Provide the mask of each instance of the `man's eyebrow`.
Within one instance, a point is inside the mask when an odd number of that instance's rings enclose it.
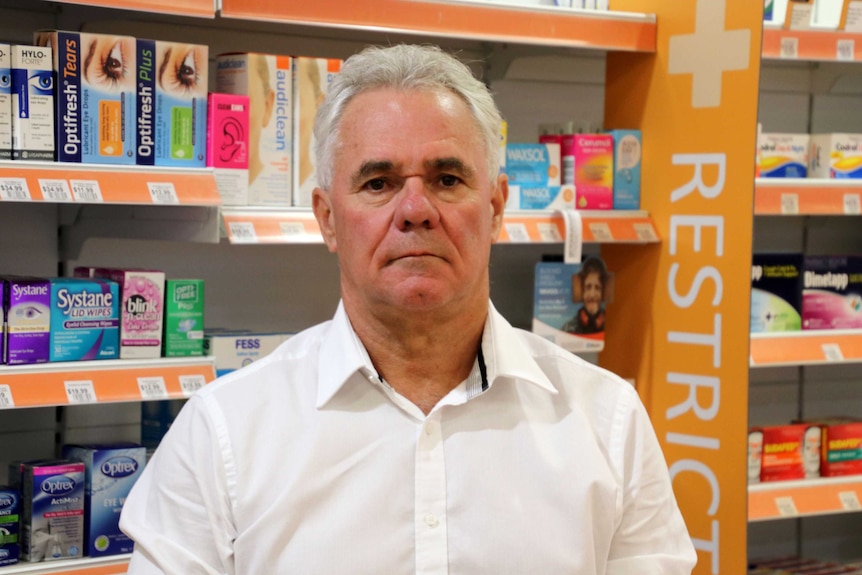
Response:
[[[354,174],[351,179],[355,187],[365,182],[363,181],[373,175],[394,170],[394,165],[391,161],[385,160],[372,160],[363,163],[360,167]]]
[[[468,179],[474,175],[474,170],[470,167],[458,157],[442,157],[425,162],[426,168],[434,170],[438,172],[447,171],[455,172]]]

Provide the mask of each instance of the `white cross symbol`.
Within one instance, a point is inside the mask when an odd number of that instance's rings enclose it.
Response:
[[[750,63],[751,31],[747,29],[725,31],[725,16],[726,0],[697,0],[695,30],[694,34],[678,35],[670,38],[668,70],[669,74],[692,74],[692,108],[718,107],[721,101],[722,74],[726,71],[749,69]]]

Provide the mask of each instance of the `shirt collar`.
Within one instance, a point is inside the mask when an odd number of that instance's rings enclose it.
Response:
[[[358,373],[366,378],[377,375],[366,349],[353,329],[343,303],[339,302],[337,310],[321,345],[319,364],[319,377],[316,407],[321,408],[340,390],[351,377]],[[521,334],[506,321],[489,301],[489,311],[483,331],[482,348],[488,384],[491,388],[498,379],[520,379],[556,394],[556,389],[529,352]]]

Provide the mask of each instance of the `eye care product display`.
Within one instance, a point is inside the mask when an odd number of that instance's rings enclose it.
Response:
[[[69,460],[57,460],[45,462],[24,464],[22,475],[22,493],[21,556],[24,561],[37,562],[76,558],[83,556],[83,531],[85,488],[85,467],[83,463]]]
[[[626,210],[640,210],[642,143],[641,130],[613,130],[608,132],[614,141],[613,199],[612,203],[613,209]]]
[[[155,165],[179,167],[204,167],[206,163],[206,122],[208,83],[208,46],[171,42],[155,41],[156,55],[155,67],[156,79],[155,102]]]
[[[18,563],[20,554],[19,538],[20,512],[21,514],[20,495],[18,489],[11,486],[0,486],[0,567],[11,565]]]
[[[56,278],[51,280],[51,314],[50,361],[68,361],[114,359],[119,358],[120,302],[118,286],[116,282],[97,279],[67,278]]]
[[[17,160],[53,161],[55,156],[54,109],[54,84],[52,54],[51,48],[44,47],[16,45],[11,47],[12,83],[12,158]]]
[[[82,33],[50,30],[35,33],[36,44],[50,47],[53,52],[53,67],[56,77],[57,160],[64,162],[112,164],[135,164],[136,105],[136,52],[134,38],[127,36]]]
[[[136,65],[135,80],[135,161],[136,165],[146,165],[151,166],[155,164],[155,131],[156,51],[155,41],[146,39],[135,38],[135,61]]]
[[[803,254],[754,254],[752,260],[750,327],[751,333],[796,331],[802,329],[802,284]]]
[[[852,256],[806,256],[804,260],[803,275],[802,310],[802,330],[845,329],[862,328],[862,257]]]
[[[293,129],[294,99],[292,61],[291,57],[252,53],[220,54],[216,60],[216,92],[228,94],[247,96],[249,101],[248,122],[248,154],[247,203],[251,205],[272,206],[290,206],[293,201],[293,177],[292,154],[295,143]],[[230,205],[243,205],[239,194],[222,199]]]
[[[197,279],[168,279],[165,283],[165,315],[164,322],[165,330],[163,342],[164,348],[164,357],[177,357],[200,356],[204,355],[204,281]]]
[[[505,171],[509,180],[509,196],[506,208],[518,210],[572,209],[574,205],[574,189],[570,186],[561,186],[561,165],[560,144],[555,141],[543,143],[511,143],[506,145],[506,164]]]
[[[3,303],[6,319],[6,339],[5,343],[6,363],[10,365],[40,363],[49,361],[50,337],[50,312],[51,306],[50,283],[48,279],[7,276],[5,281]]]
[[[215,357],[215,362],[216,375],[219,377],[250,364],[274,351],[280,344],[290,338],[292,334],[280,333],[259,333],[225,330],[206,330],[204,345],[205,355]]]
[[[146,462],[146,449],[142,446],[132,443],[84,445],[64,445],[63,450],[63,458],[80,461],[85,465],[84,548],[85,556],[94,557],[131,553],[133,549],[133,541],[119,530],[119,520],[125,500],[135,483],[142,473]]]
[[[10,44],[0,44],[0,159],[12,159],[12,81],[11,48]]]
[[[773,178],[802,178],[807,177],[808,173],[810,138],[809,134],[795,134],[761,133],[759,137],[760,169],[760,177]]]
[[[809,171],[809,177],[818,178],[851,179],[862,178],[862,134],[816,134],[810,136]]]
[[[576,209],[586,210],[609,209],[614,207],[613,199],[614,181],[614,140],[612,136],[607,134],[575,134],[574,139],[574,172],[576,197],[575,202]]]
[[[248,205],[248,185],[249,177],[248,171],[249,157],[248,143],[249,135],[249,98],[242,95],[212,93],[208,95],[207,134],[207,166],[214,168],[217,186],[223,205]]]
[[[118,283],[120,291],[120,359],[148,359],[161,357],[162,342],[165,276],[163,272],[150,270],[114,269],[97,269],[94,273],[96,277],[106,278]]]

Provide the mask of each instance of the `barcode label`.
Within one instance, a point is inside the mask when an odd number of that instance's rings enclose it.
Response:
[[[147,185],[153,203],[158,204],[179,204],[179,201],[175,187],[172,182],[158,183],[148,182]]]
[[[13,398],[11,389],[9,385],[4,384],[0,386],[0,409],[7,409],[16,407]]]
[[[38,179],[40,190],[45,201],[56,202],[69,202],[73,201],[71,191],[67,181],[60,179]]]
[[[24,178],[0,178],[0,196],[3,200],[20,201],[27,201],[32,199],[27,182]]]
[[[847,511],[858,511],[862,510],[862,506],[856,492],[854,491],[846,491],[842,492],[839,492],[839,498],[843,508]]]
[[[562,237],[556,224],[548,222],[539,222],[537,225],[539,236],[542,242],[562,242]]]
[[[95,394],[92,381],[66,381],[64,384],[68,402],[70,404],[86,404],[96,402],[96,394]]]
[[[280,230],[283,237],[295,239],[299,238],[305,235],[305,229],[301,222],[280,222]]]
[[[582,258],[583,240],[583,220],[579,211],[570,209],[562,211],[565,232],[564,249],[564,263],[580,263]]]
[[[788,517],[797,516],[799,513],[795,505],[793,498],[789,496],[785,496],[783,497],[776,497],[775,500],[779,515],[783,517]]]
[[[228,225],[231,241],[234,243],[257,243],[258,240],[256,234],[255,229],[253,224],[249,222],[229,222]]]
[[[860,210],[860,194],[846,194],[843,196],[844,214],[849,215],[859,215],[862,210]]]
[[[140,392],[141,398],[145,400],[154,400],[167,399],[168,395],[164,378],[161,376],[153,376],[151,377],[138,377],[137,382]]]
[[[827,361],[836,362],[844,361],[844,357],[839,344],[831,343],[825,343],[821,345],[824,356]]]
[[[787,194],[781,194],[781,214],[786,215],[799,215],[799,198],[798,194],[792,193]]]
[[[192,394],[206,385],[206,381],[204,375],[180,375],[179,380],[182,392],[184,396],[191,396]]]
[[[638,240],[644,242],[657,242],[658,238],[651,223],[633,223],[633,229],[635,230]]]
[[[839,39],[836,44],[837,49],[836,54],[837,60],[842,61],[853,61],[855,58],[855,39]]]
[[[99,182],[94,180],[70,180],[70,182],[74,199],[79,202],[98,203],[104,202],[100,188]]]
[[[515,243],[530,243],[530,238],[526,225],[523,223],[504,223],[505,229],[510,242]]]
[[[780,57],[790,59],[798,59],[798,38],[790,37],[785,37],[781,39],[780,50]]]
[[[592,234],[594,242],[612,242],[614,239],[608,224],[604,222],[594,222],[589,224],[589,228]]]

